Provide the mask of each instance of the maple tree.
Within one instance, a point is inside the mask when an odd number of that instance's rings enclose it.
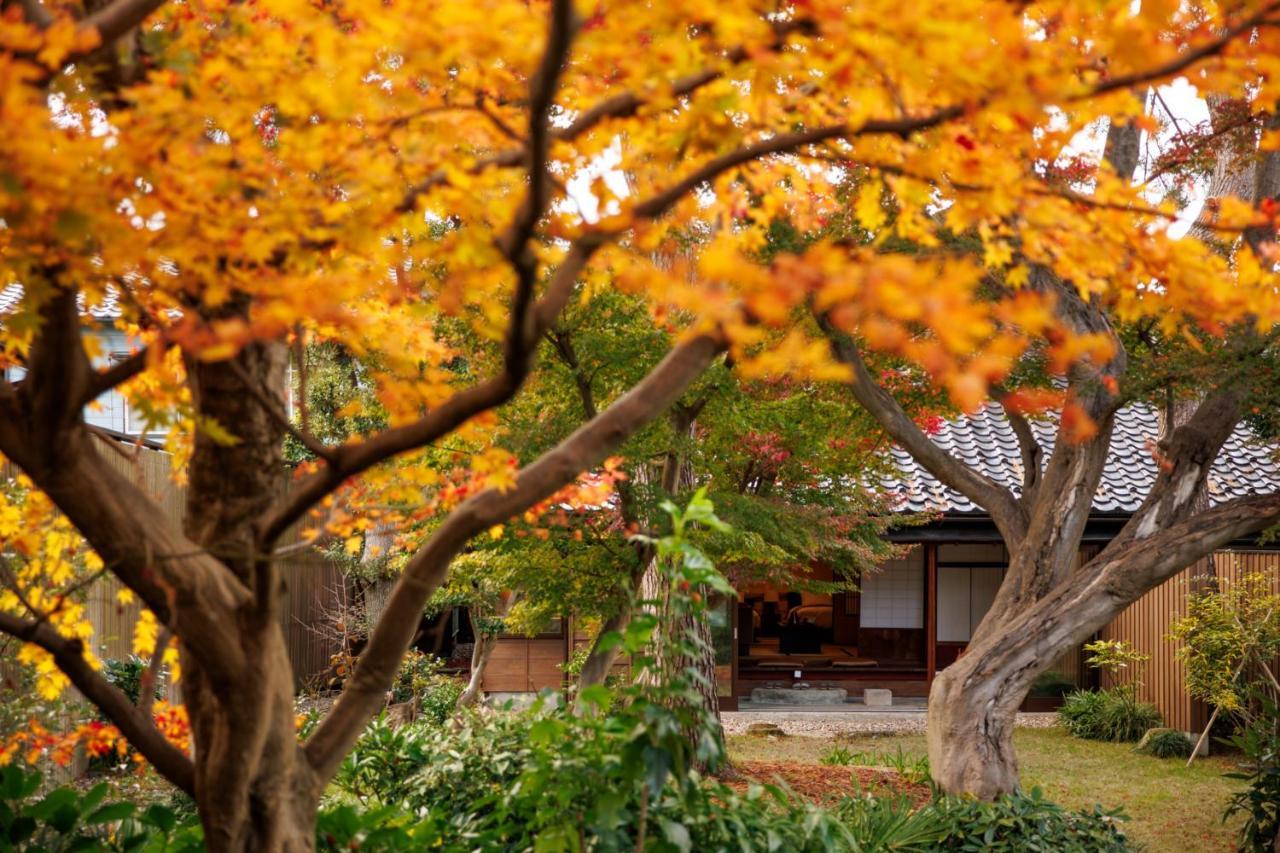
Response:
[[[1253,537],[1280,523],[1280,497],[1264,493],[1224,500],[1210,510],[1206,487],[1213,462],[1241,424],[1250,424],[1258,438],[1274,438],[1275,294],[1238,314],[1217,303],[1205,313],[1166,303],[1158,311],[1136,310],[1124,288],[1091,293],[1078,288],[1082,272],[1034,258],[1024,243],[1008,257],[1013,267],[992,284],[1006,293],[1014,274],[1023,289],[1053,296],[1052,316],[1101,348],[1088,362],[1054,363],[1054,332],[1022,352],[992,392],[1018,441],[1023,473],[1020,489],[1007,489],[932,442],[863,359],[867,342],[846,334],[820,313],[835,354],[853,369],[852,394],[924,469],[989,512],[1009,552],[1009,567],[996,598],[958,661],[939,673],[930,690],[928,743],[934,778],[944,789],[970,791],[986,798],[1016,789],[1019,780],[1012,742],[1015,715],[1035,679],[1062,655],[1101,629],[1147,591],[1232,542]],[[1280,195],[1280,157],[1266,135],[1275,119],[1253,117],[1224,127],[1254,126],[1243,141],[1220,129],[1178,138],[1172,157],[1163,152],[1144,165],[1150,175],[1208,178],[1204,209],[1183,245],[1216,253],[1231,269],[1223,290],[1232,300],[1243,276],[1273,280],[1276,258],[1274,207]],[[1159,472],[1141,506],[1094,558],[1081,560],[1081,544],[1110,449],[1111,432],[1120,408],[1137,402],[1160,409],[1163,432],[1150,448]],[[1106,134],[1103,163],[1123,182],[1142,161],[1135,127],[1113,117]],[[1164,276],[1132,289],[1163,300],[1175,286]],[[1053,444],[1046,448],[1031,423],[1052,414]],[[883,212],[867,209],[872,235],[888,222]],[[1223,228],[1222,211],[1237,210],[1241,219]],[[1081,158],[1072,156],[1068,168],[1079,171]],[[1102,164],[1094,161],[1087,171],[1097,177]],[[1197,298],[1214,299],[1203,285]]]
[[[162,775],[195,796],[211,850],[309,849],[318,796],[386,692],[427,600],[470,539],[552,500],[673,403],[726,352],[741,375],[847,380],[860,362],[795,320],[810,309],[872,350],[916,364],[963,410],[979,405],[1033,344],[1056,373],[1113,374],[1115,339],[1070,309],[1100,303],[1128,321],[1149,318],[1166,332],[1272,327],[1279,312],[1266,242],[1277,208],[1224,197],[1214,229],[1253,234],[1260,251],[1228,259],[1199,240],[1172,240],[1164,226],[1174,212],[1130,187],[1125,169],[1098,169],[1089,192],[1045,178],[1075,133],[1102,118],[1143,122],[1142,86],[1187,74],[1206,92],[1248,91],[1257,104],[1275,103],[1280,4],[925,2],[905,11],[887,3],[634,4],[577,9],[571,1],[453,3],[114,0],[87,14],[60,0],[5,2],[0,20],[0,278],[21,288],[0,332],[0,365],[24,374],[0,385],[0,450],[178,643],[193,747],[184,752],[99,675],[75,622],[39,571],[8,585],[0,628],[28,643],[103,712]],[[302,745],[294,735],[291,670],[276,616],[283,594],[274,560],[281,535],[313,513],[344,537],[378,523],[345,510],[348,490],[391,484],[444,437],[491,448],[414,487],[438,522],[409,559],[339,701]],[[494,410],[518,396],[544,338],[569,302],[611,286],[643,298],[676,341],[667,356],[564,440],[517,469],[494,435]],[[183,528],[167,523],[144,491],[104,461],[82,409],[114,387],[167,426],[189,487]],[[363,363],[380,410],[367,432],[332,444],[283,414],[287,349],[332,341]],[[866,171],[853,206],[868,234],[893,233],[924,248],[910,257],[849,241],[822,241],[758,265],[771,222],[783,216],[807,231],[843,208],[838,186],[850,170]],[[80,307],[114,299],[138,351],[109,366],[97,361]],[[983,774],[977,749],[934,762],[944,786],[989,794],[1011,780]],[[1106,396],[1090,391],[1064,401],[1074,439],[1107,431]],[[1264,525],[1277,514],[1273,501],[1233,508],[1232,536]],[[1006,532],[1024,518],[1010,500],[968,480]],[[286,487],[285,435],[312,454]],[[974,234],[982,255],[949,251],[940,233]],[[697,253],[658,263],[691,234],[707,237]],[[1088,452],[1056,453],[1045,482]],[[995,273],[1006,287],[993,297],[984,284]],[[1041,269],[1068,285],[1041,287]],[[974,732],[942,726],[968,744]]]

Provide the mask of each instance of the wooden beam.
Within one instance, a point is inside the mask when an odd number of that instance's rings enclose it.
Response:
[[[931,690],[937,667],[936,653],[937,639],[937,543],[924,543],[926,571],[926,615],[925,613],[927,683]]]

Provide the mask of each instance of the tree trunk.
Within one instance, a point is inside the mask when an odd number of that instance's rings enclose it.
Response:
[[[669,603],[673,591],[668,580],[655,562],[651,563],[642,580],[640,597],[643,601],[655,603],[661,624],[655,638],[655,670],[643,677],[649,683],[669,683],[682,676],[700,697],[700,708],[692,708],[700,719],[713,721],[712,737],[724,741],[716,688],[714,652],[709,622],[704,615],[689,612],[673,617]],[[685,733],[692,755],[696,755],[705,732],[703,727],[695,723],[686,727]],[[688,638],[697,648],[691,655],[675,648],[675,638]],[[704,761],[694,761],[698,770],[705,770]],[[729,767],[726,759],[722,767]]]
[[[219,678],[183,650],[184,695],[192,729],[195,770],[195,797],[209,851],[308,851],[314,848],[314,821],[321,788],[298,745],[294,720],[293,673],[278,616],[283,591],[272,557],[256,553],[256,523],[283,491],[286,473],[283,461],[283,406],[273,412],[269,407],[283,399],[286,351],[281,343],[254,343],[226,362],[188,362],[188,374],[198,412],[238,438],[231,443],[199,430],[191,463],[185,528],[189,537],[224,563],[252,595],[236,614],[238,640],[246,670],[236,679]]]
[[[937,674],[930,691],[928,709],[927,746],[932,777],[943,791],[969,793],[988,800],[1017,789],[1019,782],[1018,767],[1012,740],[1017,711],[1039,672],[1050,665],[1055,658],[1040,658],[1029,667],[1011,659],[992,662],[990,658],[968,653]],[[1016,643],[1020,647],[1035,644],[1035,637]]]
[[[712,736],[723,743],[723,732],[716,689],[714,651],[709,623],[703,614],[686,613],[674,618],[669,602],[673,593],[668,579],[655,559],[649,558],[640,581],[639,598],[655,607],[660,620],[660,627],[655,636],[655,671],[647,677],[652,681],[661,680],[668,682],[680,675],[686,676],[700,697],[701,718],[713,721]],[[662,484],[665,491],[672,495],[688,491],[693,485],[693,470],[686,448],[693,439],[695,420],[708,399],[704,397],[690,406],[678,405],[673,408],[670,418],[674,436],[673,444],[664,461]],[[692,755],[696,755],[705,732],[701,726],[691,725],[685,731]],[[688,637],[695,643],[696,651],[690,655],[674,650],[670,638]],[[732,773],[726,757],[722,764],[721,773]],[[703,761],[695,761],[698,770],[706,769]]]
[[[613,667],[618,655],[617,646],[607,649],[602,648],[601,644],[604,637],[625,630],[630,621],[631,614],[629,605],[603,621],[581,670],[578,677],[579,696],[583,688],[604,684]]]
[[[184,663],[184,695],[192,727],[196,773],[196,801],[209,851],[309,851],[314,849],[315,815],[321,790],[298,746],[294,716],[292,674],[283,635],[277,628],[268,633],[253,675],[237,688],[215,687],[197,666],[190,670],[191,662]]]
[[[470,678],[467,686],[458,699],[456,707],[460,710],[473,705],[483,698],[483,684],[484,674],[493,651],[496,646],[497,638],[495,634],[487,632],[477,632],[476,641],[472,654]]]

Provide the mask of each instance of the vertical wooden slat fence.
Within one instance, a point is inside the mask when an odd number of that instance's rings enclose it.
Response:
[[[311,549],[294,552],[280,559],[277,564],[287,591],[280,617],[296,679],[300,684],[326,670],[332,655],[338,651],[336,641],[314,627],[333,612],[344,578],[339,567]],[[170,454],[143,446],[135,447],[127,444],[109,445],[103,442],[101,451],[110,464],[144,490],[159,506],[167,519],[180,525],[185,510],[186,490],[172,481]],[[117,595],[124,586],[112,576],[106,575],[86,590],[86,611],[94,630],[93,645],[100,658],[107,659],[127,658],[132,652],[133,631],[142,607],[136,602],[121,604]],[[287,547],[300,541],[303,529],[315,523],[308,520],[292,528],[282,537],[281,546]],[[10,477],[14,470],[7,465],[0,471],[0,476]]]
[[[1214,555],[1210,577],[1205,562],[1197,563],[1146,594],[1111,622],[1100,634],[1101,639],[1127,641],[1151,658],[1144,668],[1139,697],[1160,709],[1167,726],[1185,731],[1200,731],[1208,721],[1209,709],[1202,703],[1192,699],[1187,690],[1185,667],[1176,659],[1180,645],[1169,636],[1169,628],[1175,620],[1188,614],[1188,597],[1192,591],[1213,580],[1229,580],[1250,572],[1268,573],[1276,589],[1280,590],[1280,551],[1222,551]],[[1129,682],[1133,676],[1127,673],[1118,678],[1103,674],[1103,687]]]

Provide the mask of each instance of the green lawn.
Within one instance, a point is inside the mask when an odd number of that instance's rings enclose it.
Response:
[[[1073,738],[1060,729],[1019,729],[1015,736],[1024,787],[1040,786],[1052,800],[1076,809],[1099,803],[1107,807],[1121,806],[1131,819],[1125,826],[1126,833],[1152,853],[1171,851],[1234,851],[1234,825],[1223,826],[1221,816],[1236,782],[1221,777],[1234,767],[1231,756],[1198,759],[1191,768],[1185,768],[1185,760],[1162,760],[1134,753],[1131,745],[1100,743]],[[837,739],[798,736],[777,740],[739,736],[729,738],[730,754],[737,760],[818,762],[822,754],[837,744],[853,752],[894,754],[899,748],[907,755],[925,755],[924,735],[848,735]]]

